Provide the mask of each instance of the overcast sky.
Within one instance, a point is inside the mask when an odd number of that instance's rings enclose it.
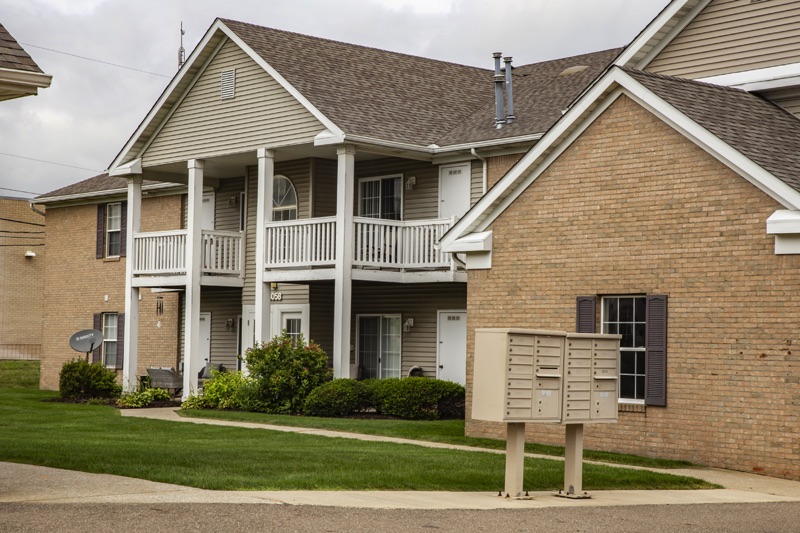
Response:
[[[494,51],[513,56],[517,65],[627,45],[658,13],[669,0],[177,0],[0,0],[0,22],[54,81],[37,96],[0,102],[0,196],[32,197],[90,177],[105,170],[155,102],[176,71],[181,21],[185,28],[184,45],[187,57],[217,16],[300,33],[492,69]]]

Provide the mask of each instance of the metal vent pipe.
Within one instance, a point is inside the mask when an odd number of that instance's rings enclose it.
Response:
[[[496,121],[495,123],[497,130],[503,127],[505,123],[503,93],[503,86],[504,80],[501,71],[501,62],[502,52],[495,52],[493,55],[495,63],[495,72],[494,77],[496,105]]]
[[[512,72],[513,68],[511,64],[512,60],[511,56],[504,57],[505,69],[506,97],[506,105],[507,109],[506,114],[506,124],[511,124],[515,119],[513,104],[512,79]]]

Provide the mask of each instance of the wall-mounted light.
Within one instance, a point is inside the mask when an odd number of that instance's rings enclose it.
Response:
[[[413,327],[415,323],[414,318],[407,318],[403,325],[403,331],[405,332],[409,332],[412,327]]]
[[[276,282],[271,282],[270,285],[271,290],[277,290],[278,288],[278,283]]]
[[[230,318],[231,319],[227,319],[225,325],[227,331],[233,331],[234,319]]]
[[[232,208],[237,206],[239,201],[239,197],[235,195],[234,195],[229,198],[228,203],[228,207]]]
[[[416,183],[416,178],[415,176],[412,176],[408,177],[405,183],[405,186],[406,190],[412,190],[414,186]]]
[[[25,256],[27,258],[29,258],[36,257],[36,256],[35,252],[28,250],[30,251],[26,251]]]

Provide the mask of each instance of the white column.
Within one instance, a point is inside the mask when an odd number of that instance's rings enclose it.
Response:
[[[352,290],[353,228],[354,198],[354,168],[355,148],[349,144],[337,149],[338,162],[337,181],[336,240],[335,284],[334,321],[334,338],[333,357],[335,378],[350,378],[350,345]]]
[[[183,399],[197,392],[197,375],[204,365],[199,348],[200,344],[199,326],[200,322],[200,311],[202,252],[202,216],[203,178],[204,160],[188,160],[188,196],[187,207],[188,213],[186,251],[186,261],[187,271],[186,275],[185,312],[185,328],[183,382]]]
[[[138,389],[137,369],[138,365],[138,333],[139,311],[139,288],[133,286],[133,269],[135,258],[134,235],[140,231],[141,219],[142,179],[141,175],[135,175],[128,178],[127,207],[126,258],[125,263],[126,279],[124,335],[123,350],[124,354],[122,383],[124,392],[132,392]]]
[[[258,181],[256,227],[256,256],[255,299],[255,337],[257,343],[267,341],[271,338],[270,325],[270,292],[264,269],[265,255],[265,223],[272,220],[272,208],[274,169],[274,151],[261,147],[257,152],[258,164]]]

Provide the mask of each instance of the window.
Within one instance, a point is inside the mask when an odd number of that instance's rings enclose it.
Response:
[[[362,368],[362,378],[385,378],[400,377],[401,355],[401,316],[359,316],[358,321],[358,361]]]
[[[293,220],[297,219],[297,195],[294,187],[291,181],[284,176],[279,175],[274,177],[273,184],[273,212],[272,221],[280,221]]]
[[[402,181],[401,176],[384,177],[359,180],[359,215],[364,217],[394,220],[402,220]]]
[[[301,318],[286,318],[285,321],[285,328],[287,336],[291,339],[294,346],[298,346],[299,339],[302,334],[301,325]]]
[[[602,297],[602,308],[600,320],[602,333],[621,334],[619,366],[620,371],[619,396],[621,401],[657,406],[666,406],[667,314],[667,296],[620,295]],[[576,330],[581,333],[591,333],[595,331],[596,317],[595,310],[596,296],[586,296],[577,298]]]
[[[127,202],[115,202],[106,204],[99,204],[97,212],[96,245],[96,256],[98,259],[107,257],[111,258],[124,257],[126,253]]]
[[[98,313],[94,314],[94,319],[93,326],[95,330],[99,330],[103,335],[104,339],[101,347],[98,347],[93,353],[93,362],[102,362],[106,367],[114,369],[121,369],[123,364],[124,330],[124,314],[113,312],[107,313]]]
[[[619,398],[624,399],[644,401],[645,395],[645,343],[646,321],[646,297],[604,297],[602,312],[602,333],[621,334],[619,365]]]

